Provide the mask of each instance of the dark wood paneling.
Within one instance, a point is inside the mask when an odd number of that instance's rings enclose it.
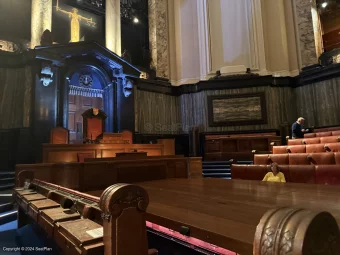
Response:
[[[50,130],[57,126],[57,106],[58,102],[57,85],[58,80],[54,79],[47,87],[43,86],[39,76],[41,69],[42,64],[39,60],[35,64],[35,85],[34,90],[33,119],[33,124],[32,122],[34,140],[35,144],[35,152],[37,160],[40,160],[42,153],[42,143],[49,143]],[[58,68],[52,66],[52,70],[57,78],[58,75]]]
[[[6,129],[28,127],[30,126],[30,121],[32,93],[32,71],[31,67],[27,66],[22,68],[0,68],[0,128]],[[3,61],[0,56],[1,63]]]
[[[187,157],[189,156],[189,136],[185,134],[180,135],[164,134],[135,134],[134,137],[134,143],[139,144],[149,144],[151,143],[156,144],[158,139],[175,139],[175,154],[178,155],[183,155]]]
[[[143,91],[136,89],[135,106],[135,113],[136,123],[135,131],[140,133],[147,134],[178,134],[183,131],[188,133],[189,127],[183,127],[180,115],[180,106],[178,97],[169,95],[152,92]]]
[[[34,156],[32,148],[32,143],[33,141],[30,128],[25,128],[21,129],[0,129],[0,171],[13,171],[15,164],[22,163],[28,164],[30,163],[34,163]]]
[[[297,113],[299,116],[303,116],[306,120],[305,126],[325,126],[340,125],[340,119],[340,78],[335,78],[337,79],[333,79],[308,85],[308,86],[299,87],[295,89],[297,108]]]

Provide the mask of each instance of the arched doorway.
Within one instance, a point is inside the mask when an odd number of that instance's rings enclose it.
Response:
[[[112,122],[113,124],[113,106],[114,96],[112,84],[106,71],[102,68],[86,64],[82,64],[71,68],[70,69],[65,77],[65,88],[64,113],[65,118],[64,121],[64,125],[70,130],[70,143],[75,144],[79,144],[83,143],[83,121],[82,114],[87,110],[91,108],[97,108],[102,110],[107,113],[108,117],[106,122],[105,130],[108,132],[113,132]]]

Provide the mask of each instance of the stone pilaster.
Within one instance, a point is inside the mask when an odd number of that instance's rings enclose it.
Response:
[[[43,32],[47,29],[51,31],[52,29],[52,0],[32,0],[31,22],[31,48],[33,48],[40,45],[41,35],[42,37]]]
[[[106,0],[106,7],[105,14],[106,18],[105,23],[106,47],[113,52],[120,56],[121,56],[121,21],[120,0]]]
[[[316,46],[313,27],[312,6],[313,4],[311,0],[295,0],[296,14],[296,19],[299,38],[301,58],[301,63],[303,67],[310,65],[318,63],[316,51]]]
[[[149,0],[149,35],[151,56],[152,60],[151,64],[151,68],[156,69],[156,76],[164,78],[168,78],[169,74],[169,54],[168,49],[169,45],[168,40],[168,27],[167,23],[168,17],[168,0]]]

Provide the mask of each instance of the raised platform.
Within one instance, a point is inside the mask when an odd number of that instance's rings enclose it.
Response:
[[[115,157],[116,153],[127,152],[146,152],[148,156],[159,156],[164,155],[164,144],[43,144],[43,163],[75,162],[79,162],[78,161],[79,154],[87,154],[91,158],[102,158]]]

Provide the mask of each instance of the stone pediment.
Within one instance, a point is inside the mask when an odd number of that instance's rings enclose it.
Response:
[[[139,78],[140,76],[140,71],[135,67],[127,62],[116,54],[112,52],[100,44],[96,42],[78,42],[76,43],[72,43],[61,45],[62,44],[57,44],[46,46],[39,46],[35,48],[35,54],[37,59],[42,59],[46,60],[51,61],[56,65],[60,66],[64,65],[67,60],[73,58],[89,57],[93,57],[104,64],[108,66],[112,69],[116,69],[120,70],[127,76]]]

